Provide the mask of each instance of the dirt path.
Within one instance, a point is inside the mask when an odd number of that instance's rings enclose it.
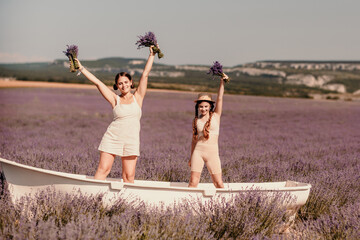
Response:
[[[10,80],[6,80],[0,79],[0,88],[68,88],[89,89],[95,89],[97,88],[93,85],[88,84],[66,83],[52,82],[34,81],[30,81]],[[159,92],[174,92],[189,93],[194,94],[194,92],[180,91],[175,90],[157,89],[148,89],[148,91]],[[112,87],[108,87],[111,88],[112,90]]]
[[[55,88],[76,88],[91,89],[95,89],[96,87],[92,85],[83,84],[69,83],[46,82],[34,81],[29,81],[9,80],[0,80],[0,88],[22,88],[26,87]]]
[[[87,84],[65,83],[53,82],[31,81],[9,80],[5,80],[0,78],[0,89],[3,88],[63,88],[92,89],[96,89],[95,85]],[[324,95],[320,95],[312,98],[315,100],[322,101],[329,101],[326,96],[336,97],[337,100],[346,101],[360,102],[360,95],[346,94],[326,94]],[[196,94],[198,92],[186,91],[173,90],[161,89],[148,89],[149,92],[175,92],[192,94]],[[110,90],[113,88],[109,86]]]

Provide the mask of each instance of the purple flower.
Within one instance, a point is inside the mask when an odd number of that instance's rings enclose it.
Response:
[[[138,36],[139,39],[136,43],[137,47],[138,45],[138,49],[139,49],[143,47],[147,47],[154,46],[153,49],[154,52],[157,53],[158,53],[158,57],[159,59],[163,57],[164,55],[161,51],[157,46],[158,45],[156,37],[154,33],[149,31],[147,34],[146,32],[144,36]]]
[[[212,67],[210,67],[208,74],[213,73],[211,74],[220,76],[223,74],[222,65],[217,61],[215,61]]]
[[[213,76],[219,76],[223,77],[226,75],[223,72],[222,66],[223,67],[218,61],[215,61],[212,67],[210,67],[208,74],[212,73]],[[225,78],[224,81],[226,82],[230,81],[230,78]]]
[[[156,46],[157,44],[157,42],[155,34],[153,32],[149,32],[142,36],[138,36],[139,40],[136,43],[137,46],[138,44],[138,49],[139,49],[143,47],[150,47],[152,45]]]
[[[67,50],[62,52],[69,58],[70,64],[70,72],[76,72],[76,68],[77,69],[79,68],[78,64],[74,61],[74,58],[77,58],[78,54],[78,46],[74,45],[67,45]]]
[[[300,234],[305,240],[317,235],[321,239],[358,239],[360,222],[359,213],[360,206],[359,197],[360,161],[358,121],[360,114],[360,108],[356,102],[336,101],[315,101],[307,99],[252,96],[229,94],[224,102],[219,147],[224,182],[268,182],[292,179],[313,184],[307,203],[298,210],[294,228],[290,228],[289,239],[298,239]],[[278,235],[279,226],[286,218],[273,202],[263,206],[254,195],[240,195],[230,204],[216,204],[188,205],[171,211],[165,209],[153,210],[142,205],[128,205],[121,197],[112,208],[105,208],[98,197],[64,196],[57,193],[43,194],[29,205],[14,206],[9,195],[8,186],[0,170],[0,239],[27,237],[30,231],[33,236],[49,236],[48,239],[67,239],[78,238],[111,239],[115,236],[137,239],[149,232],[148,226],[154,226],[152,238],[178,238],[188,239],[196,235],[203,239],[276,239],[287,235]],[[0,100],[0,119],[0,150],[2,158],[50,170],[88,175],[94,175],[99,161],[98,145],[113,116],[107,102],[100,98],[97,91],[92,89],[50,89],[34,88],[24,91],[21,87],[12,90],[0,89]],[[190,170],[183,158],[189,154],[192,117],[194,111],[192,102],[196,93],[166,92],[149,92],[144,103],[141,134],[141,164],[137,164],[135,178],[141,180],[185,182],[189,181]],[[121,164],[114,164],[109,177],[122,178]],[[201,182],[211,182],[211,175],[204,167]],[[18,215],[28,209],[30,214]],[[163,129],[171,129],[171,134]],[[173,141],[173,135],[178,139]]]
[[[78,53],[78,46],[74,45],[67,45],[67,47],[68,47],[66,51],[63,51],[64,54],[69,57],[70,55],[75,58],[77,57]]]

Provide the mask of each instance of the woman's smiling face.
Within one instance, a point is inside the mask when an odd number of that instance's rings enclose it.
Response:
[[[131,89],[132,81],[130,80],[125,76],[120,76],[118,80],[118,85],[117,83],[118,88],[121,92],[122,93],[128,93]]]

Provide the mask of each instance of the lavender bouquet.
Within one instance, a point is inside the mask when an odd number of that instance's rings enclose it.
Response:
[[[212,73],[213,76],[218,76],[225,77],[225,75],[223,71],[222,66],[218,61],[215,61],[212,67],[210,67],[208,74]],[[230,78],[228,77],[223,80],[226,82],[226,83],[230,81]]]
[[[138,36],[139,40],[136,43],[137,47],[138,45],[138,49],[139,49],[143,47],[149,47],[153,45],[153,49],[154,53],[157,53],[159,59],[163,57],[165,55],[161,52],[160,48],[157,47],[157,40],[155,35],[153,32],[149,32],[142,36]]]
[[[78,54],[78,46],[74,45],[67,45],[67,50],[62,52],[69,58],[70,64],[70,72],[76,72],[76,69],[80,69],[79,68],[78,64],[74,61],[74,58],[77,58]]]

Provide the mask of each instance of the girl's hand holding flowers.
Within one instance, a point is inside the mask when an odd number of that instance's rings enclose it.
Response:
[[[220,76],[223,81],[224,79],[225,83],[226,83],[230,81],[230,78],[223,72],[222,65],[217,61],[215,61],[212,67],[210,67],[208,74],[212,73],[213,76]]]
[[[229,78],[227,74],[223,73],[223,76],[222,74],[221,78],[224,82],[228,82],[229,80]]]
[[[148,32],[143,36],[139,36],[138,35],[139,39],[136,43],[139,49],[143,47],[150,47],[156,55],[157,52],[159,59],[163,57],[164,55],[161,51],[157,42],[155,34],[152,32]]]

